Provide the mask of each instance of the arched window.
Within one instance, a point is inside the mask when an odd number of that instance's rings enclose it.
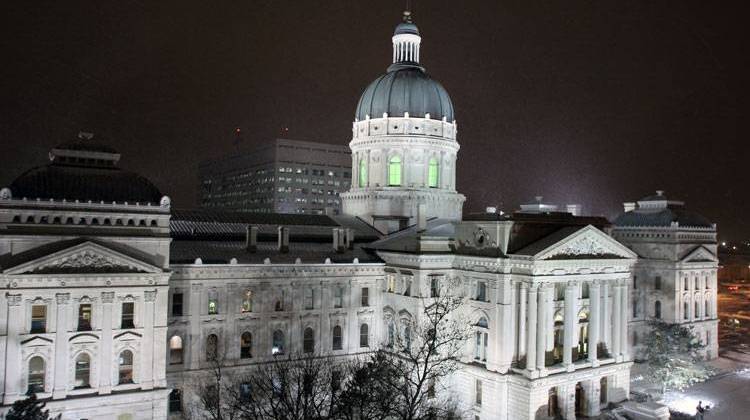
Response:
[[[369,329],[368,324],[362,324],[360,327],[360,347],[369,347]]]
[[[578,360],[584,359],[588,357],[588,329],[589,313],[588,309],[583,308],[578,315],[579,323],[578,346]]]
[[[34,356],[29,360],[28,369],[28,383],[27,394],[44,392],[45,382],[45,363],[42,357],[38,356]]]
[[[394,344],[395,340],[395,328],[394,324],[391,320],[387,325],[388,332],[388,336],[387,347],[392,348]]]
[[[687,300],[685,300],[683,303],[683,319],[687,320],[688,318],[689,320],[689,304]],[[687,298],[683,298],[685,299]]]
[[[315,346],[314,333],[313,329],[308,327],[304,330],[303,337],[303,353],[313,353]]]
[[[341,326],[337,325],[333,327],[332,342],[332,349],[335,350],[341,350],[342,348],[342,331]]]
[[[211,334],[207,337],[206,344],[206,361],[216,361],[218,354],[218,338],[216,334]]]
[[[699,318],[700,316],[700,301],[697,296],[696,299],[694,301],[694,316],[695,318]]]
[[[133,383],[133,353],[128,350],[124,350],[119,357],[119,384],[128,384]]]
[[[183,363],[183,344],[182,340],[180,336],[175,335],[171,337],[169,341],[170,357],[170,364],[174,365]]]
[[[478,321],[476,325],[475,338],[475,343],[474,360],[481,362],[486,362],[487,358],[488,340],[488,322],[486,318],[482,317]]]
[[[250,332],[245,332],[241,335],[240,346],[240,358],[244,359],[252,357],[252,336]]]
[[[411,330],[409,325],[408,324],[404,326],[403,331],[404,343],[403,341],[404,347],[404,351],[408,351],[411,347]]]
[[[359,160],[359,188],[363,188],[367,186],[368,179],[367,168],[367,162],[364,158]]]
[[[388,168],[388,186],[400,186],[402,181],[402,176],[401,157],[397,155],[390,158]]]
[[[439,165],[438,161],[435,157],[431,157],[429,161],[428,172],[428,187],[433,188],[437,188],[439,180]]]
[[[85,353],[80,353],[75,361],[75,377],[74,388],[86,388],[90,386],[90,359],[89,355]]]
[[[704,302],[704,316],[706,317],[710,317],[709,306],[710,300],[710,296],[706,296]]]
[[[661,302],[657,300],[654,305],[654,316],[656,319],[660,319],[661,317]]]
[[[243,296],[241,311],[242,313],[252,312],[252,299],[253,295],[251,290],[246,290]]]
[[[284,354],[284,333],[280,330],[274,330],[272,337],[272,354],[277,355]]]

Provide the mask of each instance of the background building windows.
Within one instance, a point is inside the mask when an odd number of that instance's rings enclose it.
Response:
[[[273,332],[272,339],[272,347],[271,351],[273,355],[279,355],[284,354],[284,334],[281,330],[277,330]]]
[[[304,330],[303,337],[303,353],[313,353],[315,348],[314,331],[313,329],[308,327]]]
[[[369,329],[368,324],[362,324],[360,327],[360,347],[364,348],[365,347],[369,347]]]
[[[170,355],[170,359],[169,363],[172,365],[181,364],[183,363],[183,344],[182,340],[180,336],[172,336],[169,341]]]
[[[86,388],[90,386],[90,359],[89,355],[85,353],[80,353],[75,361],[75,373],[74,388]]]

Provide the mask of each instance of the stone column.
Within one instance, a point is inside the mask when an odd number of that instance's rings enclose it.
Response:
[[[67,315],[69,311],[70,293],[59,293],[55,295],[57,304],[56,313],[55,352],[55,367],[54,378],[53,399],[62,399],[66,397],[67,393],[67,383],[69,374],[68,367],[68,331],[69,323],[67,320]]]
[[[609,283],[605,281],[602,284],[601,290],[602,292],[602,311],[601,334],[603,341],[610,352],[612,351],[611,342],[611,317],[610,313],[609,292]]]
[[[592,379],[588,381],[582,382],[585,394],[585,414],[589,417],[597,417],[600,413],[600,381],[597,379]]]
[[[621,336],[620,341],[620,350],[623,360],[627,360],[629,351],[628,336],[628,286],[626,280],[621,280],[620,289],[621,287],[621,312],[620,323],[621,321],[620,332]]]
[[[538,284],[530,284],[528,292],[528,303],[527,342],[527,348],[526,369],[533,372],[535,369],[536,354],[537,314],[537,304]]]
[[[545,304],[547,305],[546,314],[546,328],[547,330],[545,351],[550,358],[554,349],[554,331],[555,327],[554,325],[555,307],[554,303],[556,298],[554,284],[550,284],[546,291],[546,299]]]
[[[521,359],[526,353],[526,319],[527,315],[526,311],[528,284],[521,282],[519,290],[519,300],[518,323],[518,358]]]
[[[538,323],[536,341],[537,348],[536,349],[536,366],[540,371],[544,370],[545,366],[547,326],[547,319],[546,314],[547,306],[546,302],[548,286],[547,284],[542,284],[539,286],[537,311],[537,321]]]
[[[202,340],[201,327],[202,292],[203,284],[192,284],[188,306],[190,314],[190,318],[189,331],[187,343],[188,355],[188,366],[190,370],[198,369],[200,365],[200,356]]]
[[[112,341],[113,334],[112,333],[112,315],[114,296],[114,292],[101,292],[102,321],[101,330],[101,348],[99,356],[99,394],[110,394],[112,387],[112,362],[113,358]]]
[[[622,338],[621,333],[622,321],[621,323],[622,313],[622,288],[619,283],[615,283],[614,288],[613,311],[613,347],[612,354],[619,362],[621,350],[621,340]]]
[[[600,285],[598,280],[594,280],[589,286],[590,306],[588,336],[588,359],[592,362],[592,366],[595,367],[599,365],[598,358],[599,328],[601,312],[600,309]]]
[[[156,290],[144,291],[143,326],[143,333],[141,349],[142,353],[141,358],[141,366],[140,379],[141,389],[147,390],[153,388],[153,380],[154,376],[153,367],[154,353],[153,355],[154,343],[154,304],[157,292]]]
[[[563,363],[569,371],[574,370],[572,349],[578,344],[575,341],[575,330],[577,326],[577,284],[572,281],[566,285],[564,307],[564,338]]]
[[[26,390],[20,389],[20,385],[23,381],[21,377],[22,367],[21,352],[19,335],[24,324],[23,317],[25,311],[21,309],[22,299],[22,294],[6,294],[8,306],[6,347],[5,352],[5,387],[4,404],[11,404],[18,399],[23,399],[22,396]]]

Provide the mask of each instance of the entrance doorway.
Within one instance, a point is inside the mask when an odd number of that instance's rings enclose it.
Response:
[[[608,402],[607,389],[607,377],[602,377],[600,381],[600,404],[607,404]]]
[[[585,411],[585,395],[584,390],[581,384],[577,382],[575,392],[575,413],[577,417],[583,415]]]
[[[548,392],[548,409],[547,416],[553,418],[558,416],[559,412],[559,407],[557,391],[557,387],[551,387]]]

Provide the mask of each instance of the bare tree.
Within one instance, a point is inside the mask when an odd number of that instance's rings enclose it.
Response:
[[[421,313],[389,331],[389,337],[382,350],[374,354],[367,363],[358,367],[350,376],[350,382],[342,398],[352,410],[341,417],[350,420],[360,418],[414,420],[437,418],[444,419],[459,418],[454,402],[449,398],[436,398],[436,387],[441,386],[445,379],[457,370],[460,357],[463,353],[466,340],[471,336],[460,310],[465,301],[460,291],[459,280],[445,278],[436,296],[420,298]]]

